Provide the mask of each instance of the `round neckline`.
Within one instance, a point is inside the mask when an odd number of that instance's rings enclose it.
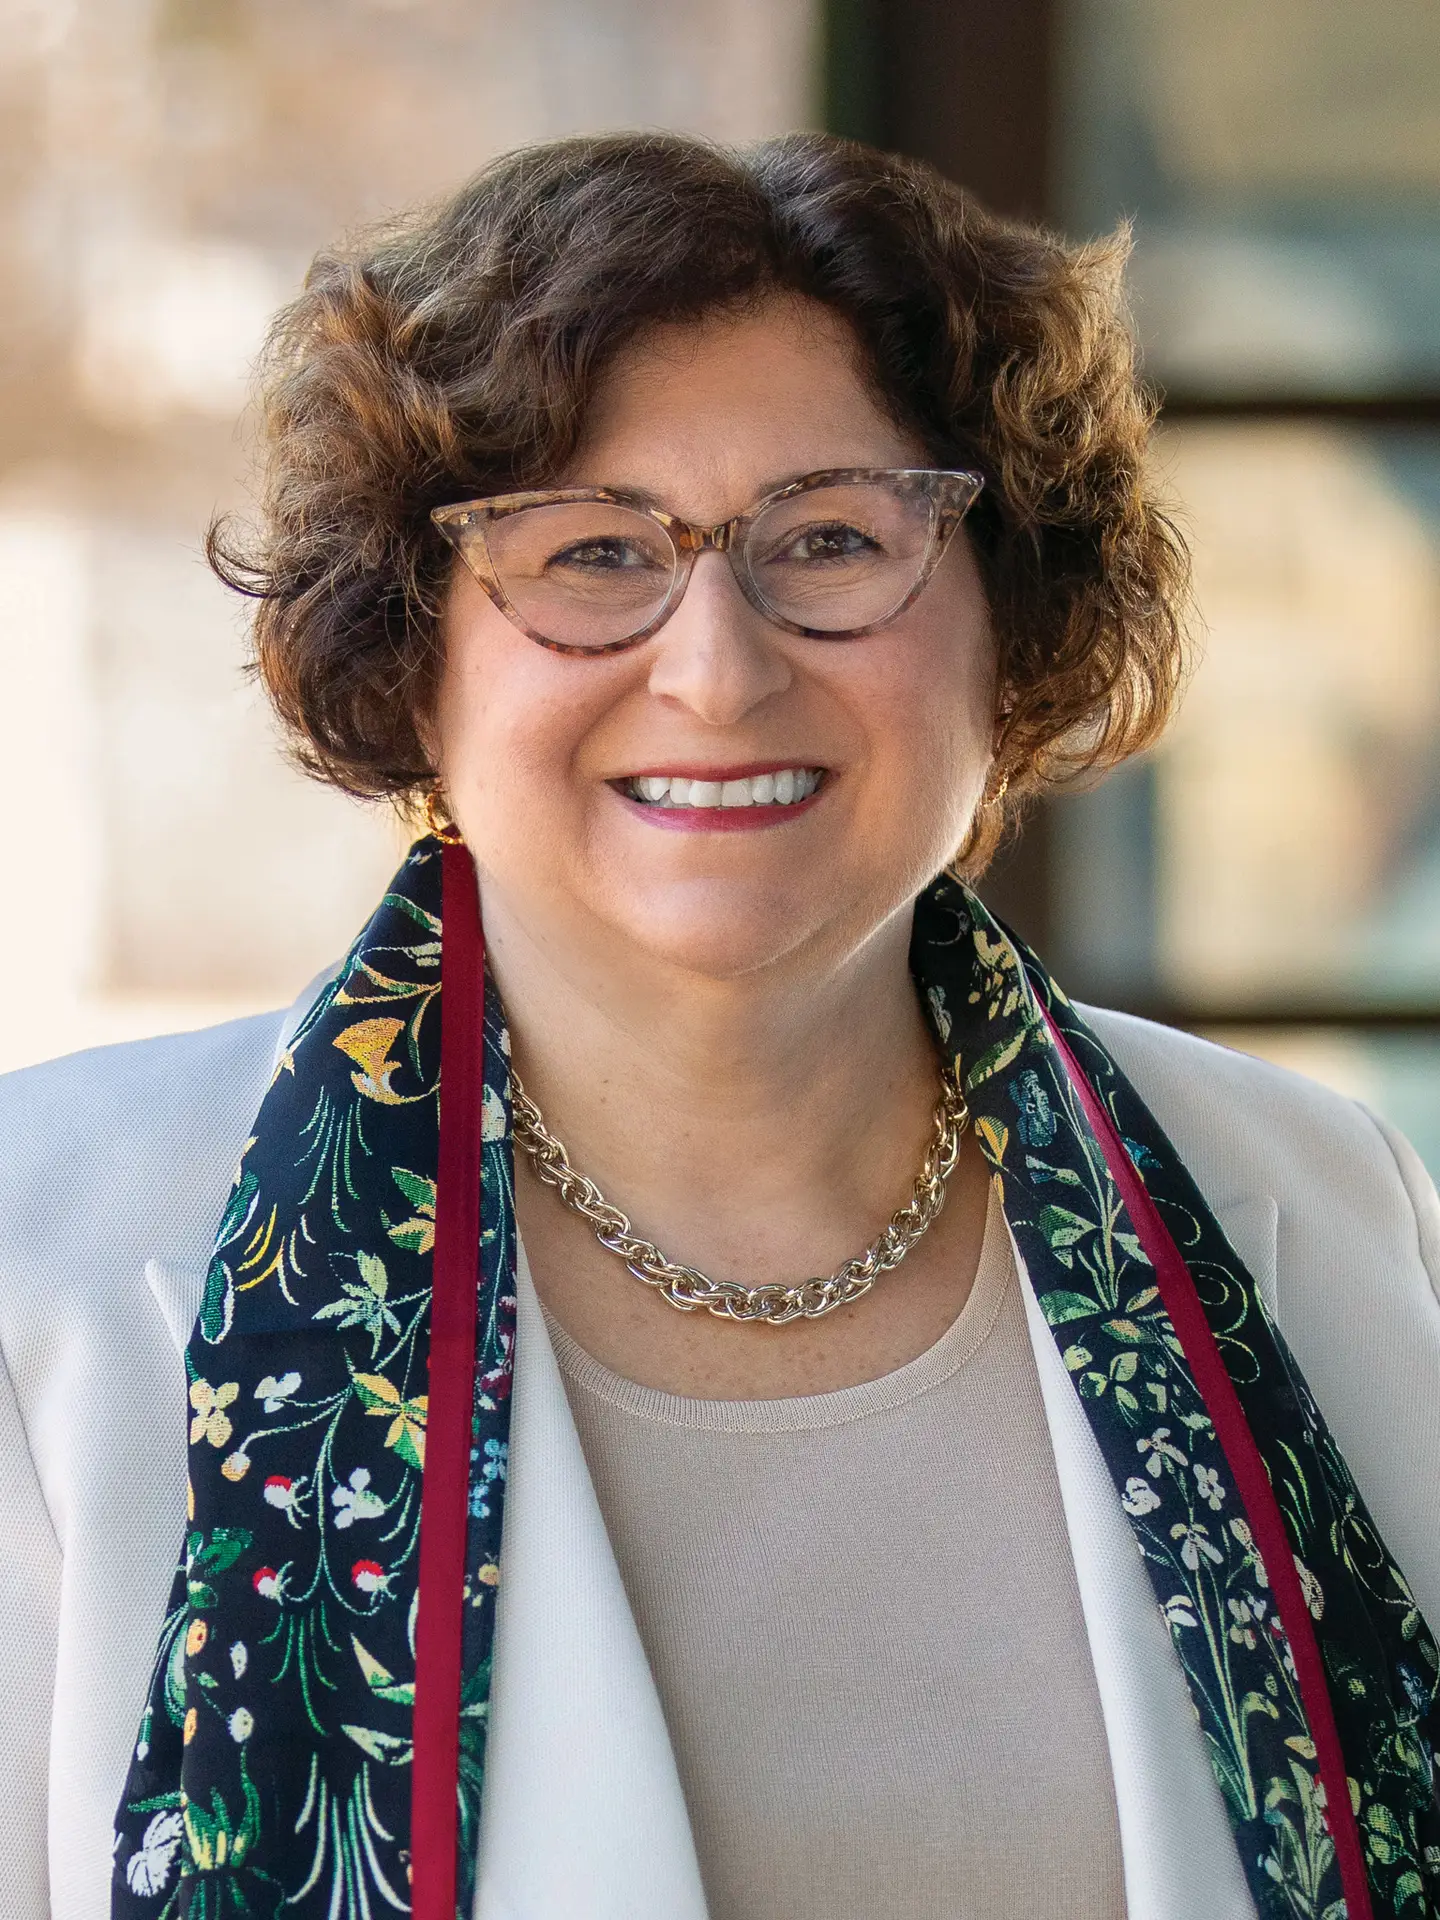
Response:
[[[720,1432],[773,1433],[821,1429],[891,1411],[928,1392],[974,1360],[993,1329],[1015,1269],[1008,1228],[992,1184],[989,1195],[982,1245],[973,1285],[957,1317],[932,1345],[906,1364],[871,1380],[815,1394],[774,1399],[708,1399],[674,1394],[633,1382],[596,1360],[566,1332],[536,1297],[566,1387],[596,1399],[630,1416],[673,1427]],[[519,1281],[533,1289],[533,1282],[522,1252]]]

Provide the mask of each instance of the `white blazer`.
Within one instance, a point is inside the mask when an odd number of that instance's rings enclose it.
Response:
[[[111,1831],[183,1527],[185,1417],[181,1352],[195,1314],[215,1224],[278,1050],[308,1000],[290,1010],[201,1032],[80,1054],[0,1079],[0,1638],[0,1915],[5,1920],[107,1920]],[[1091,1012],[1096,1027],[1172,1139],[1270,1302],[1390,1546],[1433,1625],[1440,1618],[1440,1201],[1411,1147],[1364,1108],[1279,1069],[1121,1014]],[[476,1920],[704,1920],[705,1908],[688,1821],[660,1705],[624,1593],[534,1294],[522,1264],[518,1360]],[[1031,1304],[1032,1331],[1114,1771],[1130,1920],[1255,1920],[1177,1661],[1109,1478],[1049,1334]]]

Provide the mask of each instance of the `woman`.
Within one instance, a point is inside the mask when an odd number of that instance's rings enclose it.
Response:
[[[1427,1915],[1440,1895],[1433,1752],[1440,1575],[1440,1210],[1410,1148],[1358,1107],[1268,1067],[1115,1014],[1079,1013],[968,892],[1016,797],[1153,741],[1179,678],[1184,554],[1141,472],[1148,422],[1116,298],[1116,256],[992,221],[927,169],[810,135],[731,156],[679,138],[617,136],[519,153],[440,207],[318,262],[270,350],[268,531],[253,555],[214,543],[221,573],[258,597],[258,669],[307,767],[350,791],[425,805],[429,825],[348,958],[287,1016],[65,1061],[10,1081],[3,1312],[13,1703],[5,1717],[7,1913],[380,1916],[1016,1915]],[[180,1523],[181,1393],[188,1395],[189,1529],[168,1610],[163,1595]]]

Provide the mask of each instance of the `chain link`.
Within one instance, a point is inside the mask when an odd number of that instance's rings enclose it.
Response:
[[[656,1289],[671,1305],[686,1313],[702,1308],[722,1318],[782,1325],[799,1318],[816,1319],[864,1295],[881,1275],[894,1269],[939,1216],[970,1116],[955,1071],[945,1067],[930,1142],[911,1197],[864,1252],[848,1261],[828,1278],[812,1278],[793,1286],[776,1284],[748,1287],[738,1282],[714,1281],[692,1267],[670,1263],[654,1244],[638,1236],[626,1215],[606,1201],[594,1182],[571,1166],[565,1147],[549,1132],[540,1112],[512,1071],[514,1137],[529,1157],[541,1182],[554,1188],[563,1202],[591,1226],[600,1244],[623,1261],[635,1278]]]

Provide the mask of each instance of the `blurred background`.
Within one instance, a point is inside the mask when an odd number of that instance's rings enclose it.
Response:
[[[206,574],[199,544],[212,511],[248,505],[247,373],[270,313],[295,288],[314,249],[350,226],[449,188],[492,155],[522,141],[607,126],[659,125],[740,141],[797,126],[825,126],[928,158],[996,207],[1085,235],[1134,221],[1133,296],[1148,371],[1166,393],[1159,459],[1196,554],[1204,653],[1178,726],[1151,759],[1034,814],[987,890],[1077,993],[1183,1024],[1311,1072],[1389,1112],[1440,1170],[1440,11],[1425,0],[901,0],[76,0],[0,0],[0,688],[0,877],[8,910],[0,946],[0,1066],[287,1002],[360,924],[401,843],[389,812],[358,808],[289,772],[242,666],[244,612]]]

